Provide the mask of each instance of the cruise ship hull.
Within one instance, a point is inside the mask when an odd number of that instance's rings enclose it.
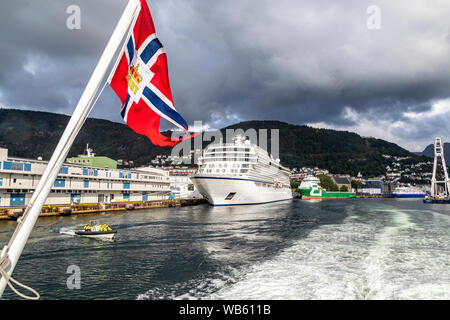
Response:
[[[425,198],[425,194],[397,194],[393,193],[392,196],[392,198]]]
[[[249,205],[269,203],[274,202],[292,199],[292,193],[290,188],[286,187],[277,187],[273,184],[244,178],[217,176],[207,176],[197,175],[190,178],[198,190],[211,205],[218,206],[243,205]]]

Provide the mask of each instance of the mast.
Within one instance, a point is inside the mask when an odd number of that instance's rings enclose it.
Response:
[[[133,20],[140,4],[139,0],[129,0],[127,5],[94,71],[62,136],[28,204],[22,217],[18,219],[18,224],[8,245],[4,247],[0,255],[1,260],[5,273],[10,277],[16,265],[31,232],[54,182],[67,155],[77,135],[89,113],[90,108],[101,84],[115,55]],[[7,280],[3,276],[0,281],[0,297],[1,297],[7,284]]]

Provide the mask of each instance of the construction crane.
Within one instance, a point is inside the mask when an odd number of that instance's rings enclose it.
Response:
[[[450,183],[448,175],[447,168],[444,155],[444,146],[440,137],[436,137],[434,144],[434,158],[433,171],[431,183],[431,196],[433,199],[438,198],[443,198],[447,199],[449,196]],[[440,158],[444,174],[444,180],[437,180],[438,166],[439,163],[438,160]],[[443,189],[443,193],[440,192],[440,184],[444,184]]]

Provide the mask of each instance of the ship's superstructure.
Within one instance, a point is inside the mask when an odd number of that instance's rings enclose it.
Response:
[[[234,137],[232,143],[217,143],[209,145],[204,151],[202,157],[199,158],[199,171],[191,178],[201,194],[213,205],[230,205],[259,204],[291,199],[292,195],[289,178],[289,169],[281,165],[279,159],[275,159],[263,149],[238,135]]]
[[[319,189],[320,183],[320,179],[312,175],[308,175],[302,180],[300,184],[299,189],[302,190]]]
[[[392,193],[392,197],[395,198],[424,198],[425,196],[425,191],[423,191],[423,189],[419,187],[415,187],[407,185],[404,185],[396,187]]]
[[[353,192],[327,191],[320,186],[320,179],[314,176],[310,175],[305,177],[298,188],[302,199],[334,199],[355,198],[357,193]]]
[[[62,204],[105,203],[123,201],[144,201],[166,199],[170,192],[170,183],[169,174],[163,170],[148,167],[138,168],[134,170],[116,169],[109,167],[92,167],[90,163],[97,162],[113,163],[115,160],[96,159],[95,154],[89,153],[80,157],[85,161],[80,163],[70,159],[71,163],[66,162],[62,167],[47,199],[45,204]],[[0,147],[0,206],[20,207],[26,205],[31,197],[48,163],[45,161],[12,157],[8,156],[8,150]]]

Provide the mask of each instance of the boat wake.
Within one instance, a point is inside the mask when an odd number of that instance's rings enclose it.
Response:
[[[60,228],[59,232],[60,234],[69,235],[75,235],[75,230],[79,229],[80,227],[80,225],[75,225],[77,226],[65,227]]]
[[[297,240],[292,245],[273,258],[259,264],[235,269],[231,268],[219,274],[212,274],[202,279],[195,279],[166,288],[156,288],[138,296],[138,299],[228,299],[250,300],[261,299],[275,300],[280,299],[358,299],[450,299],[450,279],[448,275],[448,249],[449,241],[445,234],[447,225],[438,230],[431,230],[419,227],[410,219],[410,212],[393,209],[387,210],[376,210],[370,213],[370,217],[348,216],[342,224],[324,225],[313,231],[305,238]],[[436,243],[436,236],[440,236],[442,240]]]
[[[137,296],[137,300],[190,300],[207,299],[212,294],[222,288],[230,286],[239,281],[244,273],[236,268],[228,267],[219,272],[212,272],[198,279],[193,279],[183,283],[179,283],[165,287],[158,287],[151,289],[144,293]]]

